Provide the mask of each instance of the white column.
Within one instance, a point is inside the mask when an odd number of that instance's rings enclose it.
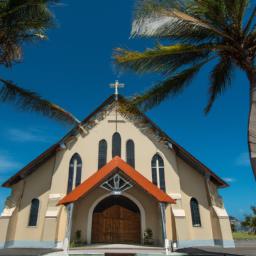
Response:
[[[72,203],[66,206],[67,212],[67,224],[66,233],[64,241],[63,248],[64,252],[68,252],[70,243],[71,235],[72,225],[72,221],[73,213],[74,203]]]
[[[159,203],[161,215],[162,227],[162,232],[164,243],[166,254],[169,254],[169,250],[170,246],[169,245],[169,240],[167,239],[166,224],[165,206],[165,204],[163,203]]]

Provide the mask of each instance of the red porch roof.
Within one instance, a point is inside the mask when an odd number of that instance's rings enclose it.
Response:
[[[169,203],[175,203],[175,200],[171,198],[171,197],[161,190],[132,167],[120,158],[121,157],[116,156],[108,163],[98,171],[96,172],[72,191],[61,200],[59,201],[58,205],[63,204],[68,204],[76,201],[83,196],[87,194],[95,187],[105,180],[108,176],[118,168],[132,180],[147,192],[160,202]]]

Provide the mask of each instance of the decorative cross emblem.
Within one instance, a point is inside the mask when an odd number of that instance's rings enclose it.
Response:
[[[115,97],[117,101],[118,99],[118,89],[120,88],[124,88],[125,84],[121,83],[120,84],[118,80],[117,79],[113,85],[113,83],[111,84],[110,85],[111,88],[115,88]]]
[[[129,189],[133,186],[129,181],[124,178],[118,173],[111,177],[102,184],[101,183],[101,187],[107,190],[113,192],[111,193],[115,195],[119,195],[123,192]]]

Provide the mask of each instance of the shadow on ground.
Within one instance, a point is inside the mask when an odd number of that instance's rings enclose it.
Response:
[[[195,256],[201,256],[199,255],[206,256],[250,256],[256,256],[256,244],[255,247],[243,248],[232,248],[228,249],[220,248],[213,247],[215,248],[189,248],[179,249],[175,252],[187,253],[188,255]]]
[[[44,255],[48,253],[60,251],[61,250],[45,249],[40,249],[26,248],[28,249],[22,248],[23,249],[15,248],[9,248],[5,249],[1,249],[0,252],[0,256],[37,256]]]

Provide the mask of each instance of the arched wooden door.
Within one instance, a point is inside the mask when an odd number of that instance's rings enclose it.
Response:
[[[121,196],[110,196],[99,203],[96,207],[93,214],[92,227],[92,243],[140,243],[141,234],[140,211],[136,205],[132,201],[125,197]]]

